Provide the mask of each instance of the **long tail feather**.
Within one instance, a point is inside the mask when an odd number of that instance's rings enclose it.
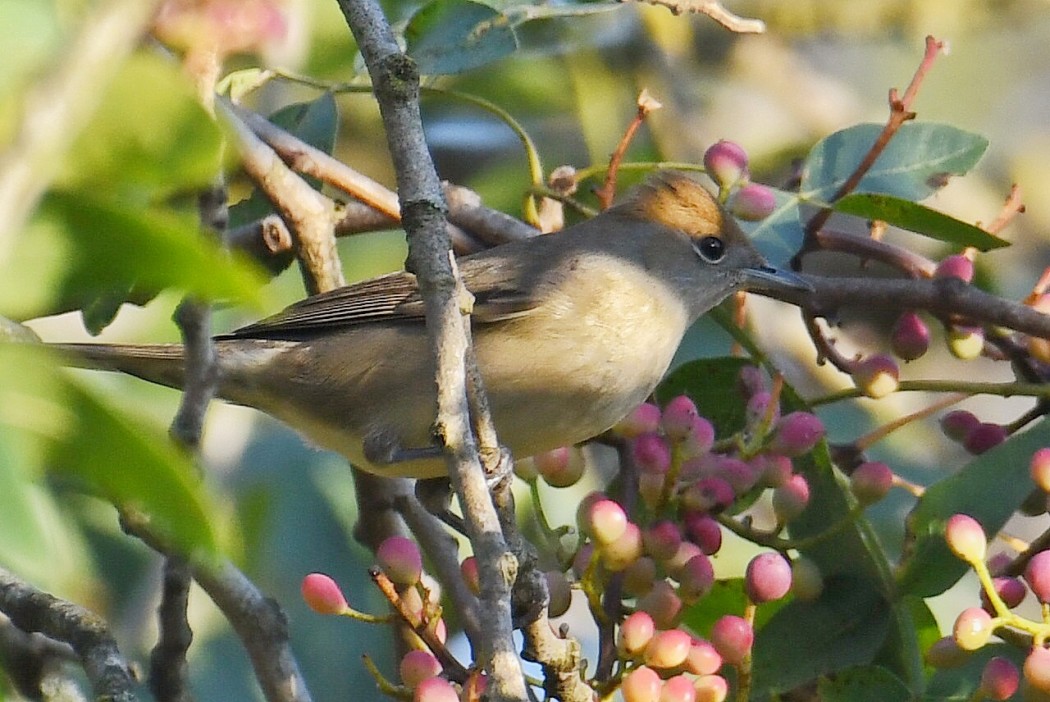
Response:
[[[88,369],[120,371],[156,383],[175,388],[181,388],[184,381],[183,347],[179,344],[147,345],[79,343],[49,344],[53,348],[67,355],[69,365]]]

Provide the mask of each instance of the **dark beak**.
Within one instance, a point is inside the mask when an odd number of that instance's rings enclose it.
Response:
[[[775,295],[779,293],[804,292],[812,292],[815,287],[803,277],[795,273],[765,265],[743,269],[745,289],[760,293],[769,293]]]

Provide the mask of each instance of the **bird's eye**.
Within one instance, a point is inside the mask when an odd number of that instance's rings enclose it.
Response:
[[[720,238],[713,236],[706,236],[693,245],[698,254],[708,263],[719,263],[724,257],[726,252],[725,242]]]

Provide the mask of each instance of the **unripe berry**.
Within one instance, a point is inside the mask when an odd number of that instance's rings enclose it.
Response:
[[[1019,672],[1016,666],[1006,658],[997,656],[988,660],[982,672],[981,678],[980,689],[988,700],[1003,701],[1008,699],[1017,691],[1019,684]]]
[[[791,477],[786,484],[773,490],[772,499],[772,507],[779,523],[786,524],[792,521],[802,513],[808,504],[810,496],[810,491],[808,483],[802,475],[795,474]]]
[[[961,667],[969,659],[970,653],[960,647],[953,637],[947,636],[935,642],[926,653],[925,660],[931,666],[938,669],[948,669]]]
[[[459,702],[459,697],[455,689],[451,683],[443,678],[439,677],[431,677],[420,682],[415,688],[413,694],[413,702]]]
[[[750,624],[742,618],[734,615],[724,615],[714,623],[711,634],[711,642],[726,663],[735,666],[740,664],[750,652],[754,638],[754,633]]]
[[[304,600],[310,608],[318,614],[331,615],[339,615],[346,612],[348,605],[345,598],[336,582],[329,576],[319,573],[311,573],[304,578],[301,584],[301,593]]]
[[[1029,561],[1025,569],[1024,578],[1032,592],[1040,603],[1045,604],[1050,603],[1050,550],[1045,550],[1036,554]]]
[[[610,499],[600,499],[590,503],[580,525],[584,533],[601,546],[613,543],[621,538],[627,530],[628,519],[625,511],[618,503]]]
[[[1030,474],[1034,482],[1038,488],[1045,492],[1050,493],[1050,448],[1043,448],[1036,451],[1033,455],[1030,465]]]
[[[745,590],[750,600],[757,604],[778,600],[786,595],[792,584],[792,572],[790,564],[779,552],[767,552],[755,556],[748,564],[745,575]]]
[[[692,679],[684,675],[680,674],[670,678],[664,682],[661,692],[660,702],[696,702],[697,694]]]
[[[412,586],[419,582],[422,572],[422,557],[418,547],[412,540],[402,536],[395,535],[387,538],[379,546],[376,551],[376,559],[383,572],[396,584],[404,586]]]
[[[961,360],[972,360],[978,358],[984,350],[984,330],[979,327],[966,327],[954,326],[948,329],[947,340],[949,351],[957,358]]]
[[[619,436],[630,439],[645,433],[653,433],[657,431],[660,425],[661,411],[656,405],[649,403],[643,403],[636,408],[622,420],[614,426],[612,431]]]
[[[694,420],[700,418],[697,409],[693,401],[687,395],[679,395],[668,402],[663,409],[661,424],[665,435],[673,442],[678,442],[686,438],[692,429]]]
[[[579,451],[572,447],[560,447],[549,451],[534,455],[532,459],[537,470],[547,484],[556,488],[572,487],[582,478],[585,466]]]
[[[758,477],[758,485],[762,487],[774,488],[782,486],[790,479],[793,473],[793,466],[790,458],[780,454],[763,453],[755,456],[751,459],[751,467]]]
[[[680,583],[678,593],[682,600],[687,604],[693,604],[709,593],[714,583],[715,578],[712,564],[709,558],[701,553],[692,557],[678,572],[676,578]]]
[[[779,403],[773,404],[772,394],[767,391],[763,390],[756,393],[749,398],[746,408],[746,424],[750,427],[756,426],[761,422],[766,421],[768,415],[768,426],[772,427],[776,425],[780,418],[780,410]]]
[[[815,562],[804,556],[797,556],[792,563],[792,585],[791,590],[795,597],[802,601],[814,601],[822,594],[824,582],[822,573]]]
[[[759,221],[769,216],[776,208],[776,197],[772,189],[766,186],[755,183],[749,183],[733,193],[727,204],[729,211],[739,219],[747,221]]]
[[[987,541],[983,528],[976,520],[966,514],[955,514],[947,520],[945,527],[945,538],[948,546],[958,557],[968,563],[973,564],[983,561],[986,555]]]
[[[545,574],[549,596],[548,613],[550,617],[559,617],[566,613],[571,605],[572,595],[571,585],[565,574],[558,571],[547,571]]]
[[[652,640],[656,630],[652,617],[644,611],[636,611],[624,619],[617,634],[617,651],[624,657],[633,657],[641,654]]]
[[[718,462],[717,475],[728,483],[736,496],[744,495],[756,484],[758,476],[748,463],[736,458],[724,457]]]
[[[930,331],[919,315],[912,311],[905,311],[897,320],[891,332],[891,343],[894,353],[902,359],[908,361],[916,360],[925,354],[928,350],[930,342]]]
[[[428,651],[418,650],[410,650],[402,659],[399,665],[400,676],[403,684],[411,689],[415,688],[424,680],[439,675],[442,671],[442,666],[435,656]]]
[[[679,579],[681,571],[692,558],[703,555],[698,546],[690,541],[684,541],[680,543],[674,555],[663,564],[666,571],[672,578]]]
[[[683,456],[688,458],[702,455],[710,451],[714,443],[715,437],[715,430],[711,422],[703,417],[697,417],[693,419],[688,433],[682,440],[680,444],[680,450]]]
[[[687,509],[699,512],[718,512],[729,506],[735,500],[735,494],[732,488],[724,479],[717,477],[707,477],[699,480],[688,487],[682,494],[681,502]]]
[[[953,637],[961,649],[968,651],[973,651],[979,649],[987,643],[993,632],[993,626],[992,617],[983,609],[976,607],[964,609],[956,619],[953,629]]]
[[[724,702],[728,695],[728,684],[722,676],[718,675],[707,675],[699,677],[695,682],[694,686],[697,692],[696,702]]]
[[[893,472],[885,463],[874,461],[862,463],[854,470],[850,477],[850,486],[853,494],[861,504],[868,505],[880,501],[891,489],[893,482]]]
[[[665,580],[657,580],[648,593],[639,598],[637,602],[637,610],[649,613],[658,628],[667,629],[675,626],[682,611],[683,604],[671,585]]]
[[[640,529],[635,524],[628,522],[624,532],[619,539],[611,543],[600,545],[599,552],[603,565],[611,572],[618,572],[623,570],[636,560],[643,555],[643,549]]]
[[[941,429],[948,438],[960,443],[964,442],[969,435],[981,422],[975,415],[968,411],[964,410],[955,410],[948,413],[941,418],[940,423]]]
[[[623,572],[622,584],[624,591],[628,596],[637,597],[642,596],[650,590],[656,579],[657,568],[655,562],[651,557],[643,556],[631,563]]]
[[[813,414],[801,411],[797,411],[784,416],[778,423],[767,450],[772,453],[779,453],[792,457],[801,456],[813,448],[825,434],[825,429],[821,421]]]
[[[705,170],[710,178],[721,188],[733,185],[741,179],[746,173],[748,165],[748,157],[744,149],[736,143],[721,139],[706,150],[703,158]]]
[[[970,432],[963,444],[967,451],[974,455],[979,455],[1004,442],[1008,436],[1006,428],[1001,425],[992,423],[981,423]]]
[[[532,483],[539,478],[539,472],[532,457],[527,457],[519,458],[515,457],[513,464],[513,471],[515,476],[528,483]]]
[[[685,525],[688,538],[700,548],[701,552],[707,555],[713,555],[720,550],[722,542],[722,529],[717,520],[707,515],[690,511],[685,514]]]
[[[624,677],[621,687],[621,692],[625,702],[658,702],[663,682],[655,671],[645,666],[640,666]]]
[[[968,283],[972,281],[974,273],[974,264],[968,257],[958,254],[954,254],[947,257],[937,264],[934,274],[934,278],[946,278],[951,277],[958,278]]]
[[[705,640],[693,638],[690,645],[690,649],[683,667],[688,672],[700,676],[714,674],[722,667],[722,659],[712,644]]]
[[[461,561],[460,568],[461,575],[470,590],[477,596],[480,592],[480,576],[478,568],[478,564],[475,556],[470,556]]]
[[[682,541],[678,525],[667,519],[655,522],[645,529],[642,536],[645,551],[653,558],[659,561],[665,561],[674,557]]]
[[[1025,660],[1023,667],[1024,678],[1029,687],[1041,693],[1050,694],[1050,649],[1039,647],[1033,648]]]
[[[875,354],[859,361],[853,366],[852,377],[856,387],[869,397],[879,399],[895,392],[899,385],[899,367],[893,359],[884,354]]]
[[[654,668],[667,670],[681,665],[686,659],[691,643],[692,637],[680,629],[670,629],[663,631],[657,632],[650,641],[644,652],[644,663]]]
[[[664,438],[654,432],[638,435],[632,442],[632,454],[635,461],[641,471],[664,475],[669,469],[671,462],[671,455],[670,448]]]

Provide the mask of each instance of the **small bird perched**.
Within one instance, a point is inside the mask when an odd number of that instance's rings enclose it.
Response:
[[[555,234],[509,243],[458,260],[464,284],[475,297],[472,317],[474,346],[500,440],[519,458],[586,440],[606,431],[649,396],[666,371],[688,326],[734,291],[748,289],[767,292],[807,289],[801,277],[769,267],[735,222],[700,184],[678,172],[659,172],[600,215]],[[379,475],[427,478],[445,475],[445,464],[430,435],[436,411],[434,369],[424,325],[423,305],[414,274],[398,272],[310,297],[269,318],[215,338],[219,372],[218,396],[228,401],[260,409],[294,427],[314,443],[345,455],[354,466]],[[60,344],[75,365],[120,371],[173,388],[183,383],[183,354],[181,345]]]

